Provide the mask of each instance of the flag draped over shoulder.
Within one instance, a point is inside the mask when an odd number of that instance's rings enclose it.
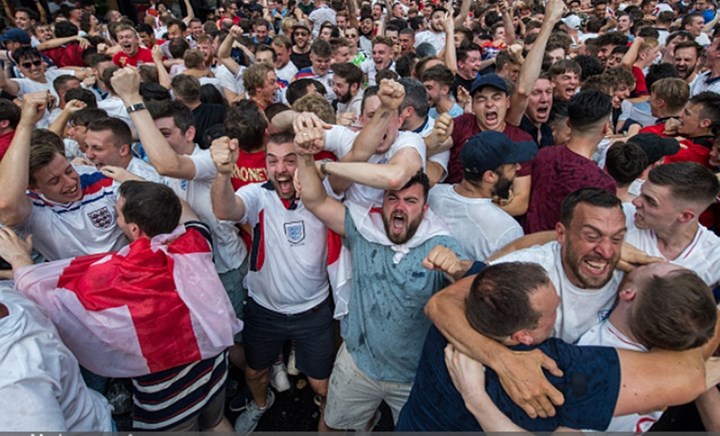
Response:
[[[180,225],[170,234],[159,235],[151,239],[143,238],[135,241],[118,252],[84,256],[26,267],[16,271],[16,287],[41,306],[56,326],[63,340],[85,368],[105,377],[135,377],[157,372],[215,356],[233,343],[233,335],[241,330],[242,324],[235,316],[230,302],[212,262],[212,252],[207,241],[198,230]]]

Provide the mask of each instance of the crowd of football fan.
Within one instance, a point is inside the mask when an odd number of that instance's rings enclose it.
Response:
[[[253,431],[278,394],[292,389],[287,375],[304,374],[315,395],[319,430],[371,430],[388,408],[398,431],[553,431],[559,429],[648,432],[667,408],[693,402],[699,416],[692,428],[720,432],[720,359],[713,357],[720,343],[716,301],[720,296],[720,139],[720,17],[716,0],[226,0],[159,0],[119,2],[120,11],[85,0],[6,1],[0,27],[0,337],[0,431],[113,431],[120,411],[107,386],[128,387],[133,431]]]

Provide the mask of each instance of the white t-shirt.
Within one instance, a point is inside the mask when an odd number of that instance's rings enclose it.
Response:
[[[237,74],[233,75],[224,65],[216,65],[211,69],[217,78],[221,88],[225,88],[243,97],[246,93],[242,79],[242,74],[245,69],[244,65],[239,67]]]
[[[425,169],[426,149],[425,145],[421,137],[416,133],[404,131],[400,131],[391,147],[384,154],[373,154],[367,162],[377,164],[386,164],[399,150],[410,147],[415,148],[419,155],[423,164],[423,170]],[[329,130],[325,130],[325,150],[332,152],[340,159],[351,151],[357,133],[348,128],[341,126],[334,126]],[[383,198],[384,190],[356,183],[353,183],[345,193],[347,199],[364,206],[381,206]]]
[[[473,198],[465,197],[455,192],[454,185],[444,184],[437,184],[430,190],[429,197],[430,208],[444,220],[452,235],[457,239],[464,251],[474,259],[483,261],[491,254],[513,240],[523,236],[523,231],[520,225],[508,214],[497,206],[488,198]]]
[[[610,320],[606,320],[593,327],[578,340],[578,345],[587,346],[603,346],[642,352],[648,352],[647,348],[629,339],[608,321]],[[623,432],[644,433],[648,432],[651,426],[660,419],[663,411],[658,411],[643,415],[637,414],[633,414],[613,417],[608,427],[605,431],[610,432]]]
[[[712,288],[720,285],[720,238],[700,224],[698,229],[692,241],[679,256],[674,259],[666,259],[672,263],[687,268],[698,274],[706,284]],[[658,248],[658,241],[656,233],[649,229],[639,229],[633,226],[626,234],[625,241],[652,256],[664,257]]]
[[[126,170],[131,173],[148,181],[157,183],[166,184],[166,182],[164,178],[158,174],[154,167],[146,162],[136,157],[133,157],[127,167]]]
[[[132,131],[136,131],[135,127],[124,103],[119,97],[113,95],[109,95],[103,100],[98,102],[98,108],[106,111],[109,117],[113,117],[118,118],[125,122],[131,129]]]
[[[9,79],[16,82],[19,86],[19,91],[17,97],[22,97],[24,94],[45,91],[50,91],[52,95],[56,98],[56,105],[59,100],[59,97],[53,86],[53,81],[58,77],[62,75],[75,75],[73,70],[69,70],[54,68],[50,68],[45,73],[47,81],[46,83],[37,82],[27,78],[17,78]]]
[[[284,80],[285,82],[289,83],[293,81],[295,76],[299,71],[292,61],[288,61],[286,65],[279,69],[276,69],[276,74],[278,79]]]
[[[115,205],[119,185],[114,184],[112,180],[105,177],[93,167],[85,166],[74,166],[80,177],[80,184],[84,194],[80,201],[67,204],[61,204],[50,201],[34,193],[29,194],[32,206],[29,218],[17,229],[24,234],[33,234],[33,247],[49,261],[84,255],[116,251],[129,243],[122,231],[117,225]]]
[[[315,39],[319,36],[320,28],[324,22],[329,21],[332,25],[336,25],[336,11],[326,5],[323,5],[313,10],[308,16],[308,18],[313,24],[312,34]]]
[[[259,305],[275,312],[286,314],[296,314],[310,309],[322,303],[329,296],[329,284],[327,272],[327,228],[321,221],[305,208],[301,201],[296,200],[293,207],[286,208],[270,181],[243,186],[235,192],[243,201],[246,211],[241,223],[248,223],[259,232],[258,249],[251,254],[250,269],[246,280],[249,294]]]
[[[605,319],[609,313],[616,298],[617,289],[622,278],[622,272],[614,271],[610,281],[600,289],[582,289],[571,283],[564,272],[560,245],[556,240],[541,246],[535,246],[511,253],[493,262],[493,264],[516,261],[531,262],[541,265],[546,271],[562,300],[559,309],[553,336],[562,339],[567,342],[573,343],[592,326]]]
[[[428,156],[428,160],[438,164],[443,168],[443,174],[439,180],[439,182],[443,182],[447,176],[448,172],[448,168],[450,156],[450,150],[447,150],[440,153],[435,154],[429,157]],[[416,131],[423,139],[427,137],[432,133],[435,123],[435,119],[429,116],[427,116],[425,124],[421,127],[420,131]]]
[[[368,86],[372,86],[376,85],[377,68],[375,63],[373,59],[369,58],[359,66],[365,75],[366,74],[368,81]],[[388,67],[388,69],[395,72],[395,63],[393,60]]]
[[[86,386],[81,376],[78,362],[70,350],[64,345],[51,321],[30,300],[11,288],[10,282],[3,282],[0,286],[0,302],[8,308],[9,315],[0,319],[0,428],[4,431],[29,432],[41,431],[108,432],[112,431],[111,407],[104,397]]]
[[[720,93],[720,78],[715,78],[711,79],[710,75],[712,71],[707,71],[697,75],[690,85],[690,96],[693,97],[702,92],[709,91],[717,93]]]
[[[425,43],[429,43],[435,48],[437,57],[443,49],[445,45],[446,39],[446,32],[434,32],[430,30],[425,30],[416,34],[415,38],[415,42],[414,46],[417,48],[420,44]]]
[[[210,150],[204,150],[196,145],[192,154],[188,156],[192,161],[195,167],[195,176],[191,181],[168,178],[168,184],[179,197],[188,203],[202,221],[210,227],[212,234],[215,265],[218,272],[223,273],[241,266],[247,255],[247,249],[239,234],[238,230],[232,222],[218,220],[214,214],[212,207],[211,188],[217,171],[212,159]]]

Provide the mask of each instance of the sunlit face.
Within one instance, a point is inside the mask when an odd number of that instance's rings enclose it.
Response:
[[[183,134],[180,128],[175,123],[174,119],[171,117],[165,117],[154,120],[155,125],[174,151],[179,154],[184,154],[192,143],[195,131],[192,127],[190,128]]]
[[[348,27],[348,22],[346,17],[341,15],[340,15],[336,17],[336,24],[339,29],[344,30]]]
[[[192,21],[194,22],[191,22],[189,28],[192,35],[196,38],[205,34],[204,29],[202,23],[196,21]]]
[[[298,47],[302,48],[306,47],[309,41],[309,37],[310,35],[309,31],[303,28],[296,28],[293,32],[294,42]]]
[[[22,73],[25,77],[35,81],[42,81],[45,76],[45,65],[41,58],[35,57],[24,57],[18,60],[17,65]]]
[[[360,23],[360,29],[363,34],[367,35],[371,33],[373,29],[374,25],[374,23],[373,19],[369,18],[364,18]]]
[[[95,164],[98,169],[108,165],[124,167],[126,160],[129,160],[128,156],[130,152],[128,144],[118,147],[115,146],[114,136],[111,130],[97,131],[88,130],[85,137],[86,147],[86,157]]]
[[[564,73],[556,75],[553,79],[553,83],[555,87],[554,95],[562,100],[567,101],[574,95],[576,90],[579,85],[579,78],[578,74],[572,71],[565,71]]]
[[[656,185],[649,181],[645,181],[641,187],[641,193],[638,197],[634,198],[632,202],[636,209],[634,220],[636,227],[643,229],[651,229],[657,231],[664,231],[672,227],[677,221],[682,212],[680,205],[673,201],[670,187],[664,186]]]
[[[333,51],[333,56],[330,62],[334,64],[337,63],[346,63],[351,61],[352,57],[349,48],[345,46],[338,46],[334,52]]]
[[[353,47],[357,48],[358,44],[358,33],[357,29],[353,28],[347,28],[345,31],[345,37],[348,41],[350,46]]]
[[[319,38],[321,39],[329,42],[332,37],[332,28],[328,27],[323,27],[320,31]]]
[[[607,208],[593,206],[586,203],[580,203],[575,208],[571,222],[567,228],[561,223],[557,224],[558,239],[561,245],[563,269],[570,282],[576,286],[588,289],[597,289],[602,287],[611,280],[615,268],[620,258],[620,252],[626,231],[626,223],[624,214],[620,207]]]
[[[122,30],[116,33],[117,40],[122,50],[126,55],[131,56],[135,55],[138,49],[139,44],[140,40],[135,31],[131,29],[125,29],[127,30]]]
[[[395,244],[403,244],[411,239],[415,234],[426,213],[428,206],[425,200],[422,184],[417,183],[405,189],[397,191],[386,191],[384,195],[382,209],[382,216],[386,234],[391,241]]]
[[[80,179],[78,174],[67,159],[63,155],[56,153],[51,161],[45,166],[37,170],[32,174],[35,184],[29,186],[30,190],[42,195],[49,200],[60,203],[68,203],[81,200],[83,195],[80,184]]]
[[[690,102],[688,102],[679,115],[679,120],[678,133],[682,136],[690,138],[705,134],[711,122],[710,120],[701,116],[702,105]]]
[[[377,43],[373,45],[372,52],[372,57],[376,67],[378,71],[389,67],[392,61],[392,48],[385,44],[381,43]]]
[[[560,47],[557,48],[551,51],[547,52],[547,54],[550,58],[552,64],[553,64],[561,60],[565,59],[566,55],[564,48]]]
[[[413,51],[414,47],[414,35],[406,33],[404,34],[400,34],[398,38],[399,43],[401,48],[401,55],[407,54]]]
[[[15,26],[23,30],[28,31],[33,24],[34,26],[35,20],[31,20],[27,12],[21,11],[16,11],[14,18]]]
[[[677,70],[680,78],[687,79],[694,71],[698,61],[697,50],[690,47],[685,48],[675,49],[673,57],[673,64]]]
[[[376,3],[372,8],[372,16],[373,20],[377,21],[378,19],[379,21],[382,16],[383,10],[382,6],[378,3]]]
[[[386,30],[385,32],[385,36],[391,40],[393,44],[394,45],[399,44],[399,32],[396,30]]]
[[[704,26],[704,21],[702,17],[696,16],[691,19],[690,23],[686,24],[685,29],[695,37],[698,37],[702,33]]]
[[[468,52],[466,59],[462,61],[457,61],[458,68],[458,72],[460,76],[466,79],[474,79],[477,75],[480,70],[482,60],[480,51],[476,50]]]
[[[214,47],[212,43],[208,42],[197,43],[196,47],[203,55],[204,60],[206,64],[210,64],[210,63],[214,56]]]
[[[266,165],[269,179],[273,185],[278,195],[282,199],[289,200],[295,198],[296,194],[293,181],[295,172],[297,168],[297,156],[292,142],[281,144],[276,144],[271,142],[267,144],[266,153]]]
[[[323,76],[328,73],[331,65],[331,57],[323,57],[311,52],[310,57],[312,64],[312,68],[315,74],[319,76]]]
[[[621,15],[617,20],[617,31],[621,32],[622,33],[627,33],[630,29],[632,23],[629,16],[627,15]]]
[[[273,58],[273,52],[268,50],[263,50],[265,51],[260,51],[256,52],[256,56],[255,58],[256,62],[263,63],[273,68],[275,68],[275,64]]]
[[[547,122],[552,108],[553,94],[553,85],[551,81],[547,79],[538,79],[529,97],[526,110],[526,114],[531,121],[537,125]]]
[[[47,41],[53,38],[53,33],[52,28],[48,25],[37,25],[35,28],[35,35],[38,40],[42,42]]]
[[[505,128],[505,119],[509,103],[509,98],[505,92],[490,86],[487,86],[475,92],[472,98],[473,113],[475,113],[477,122],[483,132],[490,130],[502,132]]]

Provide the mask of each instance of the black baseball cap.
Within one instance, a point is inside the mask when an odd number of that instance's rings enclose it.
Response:
[[[470,138],[463,147],[459,154],[459,158],[465,173],[476,174],[481,174],[488,170],[492,171],[504,164],[522,163],[530,160],[537,154],[538,148],[536,144],[532,141],[522,142],[513,142],[509,137],[502,133],[494,131],[484,131]]]

